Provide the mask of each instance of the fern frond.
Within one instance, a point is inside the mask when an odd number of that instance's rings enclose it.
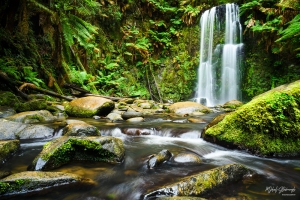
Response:
[[[300,14],[298,14],[293,20],[289,22],[290,25],[285,29],[278,34],[282,35],[282,37],[275,41],[278,42],[289,39],[296,37],[300,37]]]

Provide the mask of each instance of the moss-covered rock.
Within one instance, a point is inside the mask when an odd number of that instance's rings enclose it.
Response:
[[[68,115],[76,117],[91,117],[95,115],[105,116],[113,110],[115,106],[114,102],[108,99],[103,98],[99,97],[82,97],[84,98],[80,98],[76,99],[65,105],[65,111],[66,111]]]
[[[48,170],[60,167],[61,166],[72,161],[73,160],[103,162],[118,163],[123,161],[125,152],[122,140],[112,137],[108,136],[104,137],[86,137],[62,136],[44,145],[42,152],[35,158],[33,162],[28,168],[30,170]]]
[[[255,98],[250,102],[237,109],[237,110],[225,116],[223,120],[217,124],[208,128],[202,136],[205,140],[218,143],[219,144],[248,150],[255,154],[265,156],[274,156],[278,157],[285,156],[295,156],[300,155],[300,81],[296,81],[296,82],[276,88],[266,93]]]
[[[67,126],[63,128],[63,135],[68,136],[101,136],[100,132],[97,127],[93,126],[82,121],[76,120],[67,120]]]
[[[0,141],[0,162],[1,164],[5,162],[6,160],[7,159],[18,150],[19,150],[20,146],[20,144],[19,140],[9,140],[5,141]]]
[[[144,195],[144,199],[154,199],[155,197],[170,196],[197,196],[201,197],[206,196],[213,194],[218,191],[218,189],[230,184],[234,183],[242,179],[243,177],[251,171],[240,164],[230,164],[209,170],[191,176],[185,177],[181,180],[175,183],[161,187],[161,188],[150,192]]]
[[[9,106],[15,109],[17,109],[21,103],[18,98],[17,96],[10,92],[1,92],[0,97],[0,106]]]
[[[46,110],[48,106],[46,101],[44,100],[30,100],[32,101],[23,102],[25,103],[20,103],[17,109],[18,112],[35,111],[36,110]]]
[[[41,110],[37,111],[30,111],[18,113],[12,116],[5,118],[8,120],[16,122],[27,123],[44,122],[52,122],[56,120],[56,119],[49,111],[45,110]]]
[[[200,112],[207,113],[212,111],[207,107],[201,104],[194,102],[178,102],[173,104],[168,108],[171,113],[174,113],[180,115],[189,115],[194,112]]]
[[[77,175],[72,174],[68,173],[56,172],[37,172],[29,171],[27,172],[23,172],[11,175],[5,178],[0,180],[0,197],[10,197],[24,195],[28,195],[43,192],[43,194],[48,191],[49,192],[55,189],[56,191],[59,187],[66,186],[71,186],[76,187],[81,186],[90,187],[96,184],[92,180],[83,178]]]

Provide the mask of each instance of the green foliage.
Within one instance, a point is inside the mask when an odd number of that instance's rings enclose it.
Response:
[[[38,74],[38,73],[33,71],[32,72],[33,68],[29,66],[24,66],[23,68],[23,72],[24,72],[23,76],[26,81],[34,84],[39,87],[43,86],[44,88],[45,86],[45,84],[42,79],[37,78]]]

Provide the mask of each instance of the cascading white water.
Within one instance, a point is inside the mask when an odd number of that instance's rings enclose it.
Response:
[[[215,7],[204,12],[200,20],[201,30],[200,55],[200,62],[198,70],[198,79],[196,95],[196,102],[209,106],[213,106],[217,104],[222,104],[230,100],[239,99],[239,75],[240,61],[242,53],[242,30],[238,15],[239,9],[237,5],[233,4],[226,4],[226,5]],[[221,54],[219,48],[223,49]],[[216,74],[218,70],[221,75]],[[225,34],[226,36],[220,37]],[[225,26],[225,28],[221,27]]]

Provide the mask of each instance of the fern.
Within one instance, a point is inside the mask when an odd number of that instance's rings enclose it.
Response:
[[[288,23],[290,25],[287,28],[280,32],[278,33],[283,36],[280,36],[282,37],[277,40],[275,41],[278,42],[283,41],[289,39],[297,37],[299,37],[300,40],[300,14],[298,14],[293,20]]]

